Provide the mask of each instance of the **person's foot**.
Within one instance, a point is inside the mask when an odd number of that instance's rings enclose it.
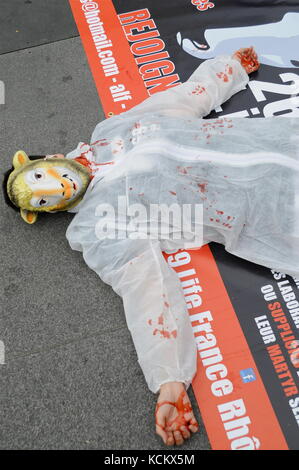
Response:
[[[170,382],[161,386],[155,412],[156,422],[156,432],[162,439],[166,445],[180,445],[194,433],[198,431],[198,424],[193,413],[190,401],[183,383],[177,382]]]
[[[241,48],[235,52],[232,56],[232,58],[238,60],[246,71],[249,74],[257,70],[260,66],[256,52],[254,50],[253,46],[246,48]]]

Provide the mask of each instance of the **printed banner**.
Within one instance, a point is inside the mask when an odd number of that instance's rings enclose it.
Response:
[[[227,253],[222,246],[213,243],[197,251],[182,251],[170,255],[164,254],[167,261],[177,272],[182,284],[198,349],[198,372],[192,384],[207,431],[213,449],[299,449],[299,281],[237,258]],[[254,46],[261,64],[259,72],[251,75],[248,88],[214,110],[207,118],[223,117],[258,118],[274,116],[299,117],[299,0],[282,1],[275,5],[269,0],[213,0],[177,0],[163,4],[150,0],[131,0],[124,2],[117,0],[69,0],[105,113],[107,117],[125,112],[149,96],[184,82],[202,61],[223,54],[231,54],[241,47]]]

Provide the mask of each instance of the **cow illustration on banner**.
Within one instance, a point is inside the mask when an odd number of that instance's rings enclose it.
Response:
[[[298,50],[299,38],[299,13],[293,12],[288,12],[283,17],[281,21],[254,26],[248,26],[208,29],[205,30],[204,34],[207,44],[200,44],[194,40],[188,38],[184,38],[180,32],[177,33],[177,41],[184,51],[197,58],[203,60],[212,58],[222,54],[232,54],[240,44],[248,44],[253,45],[258,55],[260,63],[267,65],[278,67],[295,68],[299,67],[299,54]]]

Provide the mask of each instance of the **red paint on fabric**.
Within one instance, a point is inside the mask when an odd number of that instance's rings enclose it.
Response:
[[[158,333],[160,336],[160,338],[164,338],[169,339],[174,338],[174,340],[177,336],[177,330],[168,331],[163,325],[161,329],[157,328],[155,328],[153,332],[153,336],[156,336]],[[164,323],[164,320],[163,321]]]
[[[101,139],[96,141],[92,143],[91,142],[91,146],[99,145],[100,146],[105,146],[109,145],[109,142],[105,139]]]
[[[91,179],[93,178],[91,166],[91,162],[84,156],[80,156],[73,159],[76,161],[87,168],[88,169],[90,173],[90,177]]]
[[[199,187],[201,192],[204,193],[207,191],[207,183],[198,183],[198,187]]]
[[[187,169],[185,167],[177,166],[178,171],[183,174],[187,174]]]
[[[233,68],[227,64],[226,69],[227,67],[227,73],[230,75],[234,74],[233,73]]]
[[[228,82],[229,80],[228,76],[226,76],[228,75],[222,72],[219,73],[217,73],[216,76],[224,82]]]
[[[112,165],[116,162],[113,161],[100,163],[96,163],[95,161],[91,161],[86,158],[85,155],[85,154],[89,152],[84,152],[78,157],[74,158],[74,160],[86,167],[90,172],[91,174],[91,180],[94,176],[93,174],[92,176],[93,169],[91,168],[95,166],[98,167],[108,165]]]
[[[202,86],[198,85],[198,87],[197,85],[191,93],[192,94],[199,95],[206,91],[206,89]]]

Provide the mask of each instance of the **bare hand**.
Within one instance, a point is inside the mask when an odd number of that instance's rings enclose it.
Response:
[[[252,46],[248,48],[241,48],[235,52],[232,56],[232,58],[238,60],[246,71],[249,74],[257,70],[260,66],[256,52],[254,50],[253,46]]]
[[[180,445],[194,433],[198,431],[198,424],[193,413],[190,401],[184,386],[182,383],[176,382],[170,382],[161,386],[155,414],[156,416],[156,432],[162,439],[166,445]]]

